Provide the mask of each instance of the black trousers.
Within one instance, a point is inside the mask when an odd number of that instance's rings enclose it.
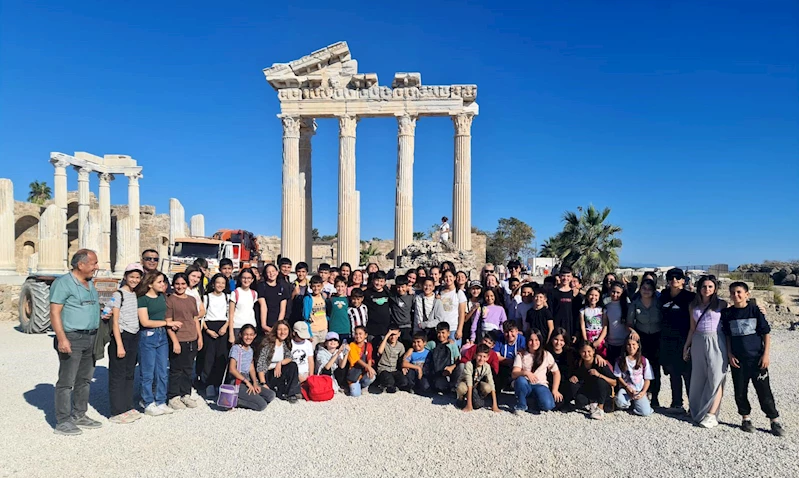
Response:
[[[112,417],[130,410],[134,408],[133,404],[135,369],[138,357],[138,349],[139,335],[121,331],[121,340],[126,355],[122,358],[117,357],[118,348],[116,341],[112,336],[108,349],[109,361],[109,375],[108,379],[109,389],[110,413]]]
[[[402,390],[407,391],[413,390],[417,392],[424,393],[429,390],[429,383],[425,380],[419,378],[418,372],[414,369],[409,369],[407,375],[405,375],[405,383],[403,387],[398,387]]]
[[[448,378],[449,377],[443,375],[443,371],[438,373],[426,374],[421,379],[422,384],[420,386],[424,389],[436,393],[447,393],[451,391],[453,387]]]
[[[749,382],[751,381],[756,392],[761,409],[769,419],[775,419],[779,416],[770,386],[769,375],[768,369],[760,369],[759,362],[759,358],[739,360],[740,368],[731,367],[735,399],[739,414],[743,416],[748,416],[751,412],[751,406],[747,395]]]
[[[379,386],[384,388],[395,387],[402,389],[407,388],[407,378],[405,374],[403,374],[401,370],[393,371],[394,372],[384,370],[378,373],[375,383]]]
[[[191,341],[189,342],[180,342],[181,351],[178,355],[173,352],[173,344],[170,342],[170,362],[169,379],[167,391],[167,401],[175,397],[181,397],[187,395],[191,395],[194,362],[197,352],[197,341]]]
[[[267,383],[270,389],[274,391],[277,397],[284,400],[291,396],[296,395],[301,393],[299,378],[298,368],[296,363],[292,361],[287,364],[281,366],[281,377],[274,377],[274,369],[268,371],[266,375]]]
[[[228,341],[227,336],[216,338],[211,338],[207,331],[203,331],[203,354],[201,380],[206,386],[211,385],[218,387],[221,385],[225,370],[228,363]],[[223,321],[207,321],[206,326],[211,330],[217,332],[227,323]],[[198,366],[200,363],[200,359],[198,355]]]
[[[512,371],[512,365],[506,366],[500,364],[499,369],[499,373],[494,376],[495,388],[498,393],[504,389],[509,386],[512,381],[511,377]]]
[[[590,376],[584,381],[579,381],[575,383],[568,382],[571,389],[571,396],[573,396],[577,407],[584,407],[591,403],[606,404],[611,395],[611,387],[604,379],[597,377]]]
[[[643,333],[639,331],[638,334],[641,340],[641,344],[642,354],[647,360],[650,365],[654,378],[651,382],[648,390],[652,395],[653,402],[657,400],[661,386],[660,359],[660,342],[661,340],[660,333],[649,334]]]
[[[672,396],[671,407],[682,407],[683,404],[682,391],[683,382],[685,387],[686,395],[689,395],[690,386],[692,365],[690,361],[685,361],[681,359],[676,359],[667,365],[663,365],[664,371],[668,371],[671,388],[671,394]]]

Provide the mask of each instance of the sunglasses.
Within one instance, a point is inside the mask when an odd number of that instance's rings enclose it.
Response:
[[[666,279],[670,281],[675,280],[683,280],[684,278],[684,276],[671,276]]]
[[[143,257],[142,260],[148,262],[156,262],[160,259],[157,257]]]
[[[485,272],[489,274],[493,274],[495,272],[492,268],[492,270],[485,270]]]

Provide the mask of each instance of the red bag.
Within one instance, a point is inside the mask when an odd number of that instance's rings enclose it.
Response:
[[[327,401],[332,399],[334,395],[332,377],[325,375],[313,375],[308,377],[306,381],[302,385],[301,392],[306,401]]]

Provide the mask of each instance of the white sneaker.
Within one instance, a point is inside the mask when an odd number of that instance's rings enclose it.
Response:
[[[188,395],[184,395],[181,399],[182,403],[184,404],[185,408],[197,408],[197,404],[195,400]]]
[[[699,426],[703,427],[708,429],[716,427],[718,423],[716,416],[713,414],[708,414],[700,421]]]
[[[603,420],[605,415],[604,411],[597,406],[591,413],[590,416],[591,419],[599,420]]]
[[[163,413],[164,414],[171,414],[175,411],[174,410],[164,403],[165,404],[158,405],[158,407]]]
[[[205,394],[207,398],[212,398],[217,396],[217,392],[215,387],[212,385],[208,385],[205,390]]]
[[[164,414],[165,412],[157,405],[153,402],[154,403],[151,403],[145,407],[145,414],[151,416],[159,416]]]

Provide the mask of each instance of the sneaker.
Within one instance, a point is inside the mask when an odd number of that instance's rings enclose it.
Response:
[[[131,423],[138,418],[135,418],[127,412],[114,416],[110,417],[109,420],[111,423],[120,424],[127,424]]]
[[[716,427],[718,424],[715,414],[708,414],[700,421],[699,426],[708,429]]]
[[[139,402],[139,408],[143,409],[141,410],[146,410],[147,404],[145,404],[141,399]]]
[[[752,423],[751,420],[743,420],[741,425],[741,429],[745,432],[749,433],[753,433],[755,430],[755,428]]]
[[[176,396],[176,397],[171,398],[168,402],[168,406],[173,410],[183,410],[187,408],[183,401],[182,401],[181,397]]]
[[[685,410],[682,405],[679,405],[673,404],[668,408],[667,407],[666,411],[671,414],[684,414]]]
[[[54,432],[55,434],[66,435],[70,436],[79,435],[83,433],[81,429],[76,426],[75,424],[70,421],[68,421],[56,425]]]
[[[205,390],[205,394],[207,398],[213,398],[217,396],[217,392],[216,389],[217,388],[212,385],[208,385]]]
[[[288,395],[287,401],[292,404],[296,404],[298,401],[298,399],[296,395],[290,395],[289,397]]]
[[[604,411],[597,406],[595,405],[593,410],[591,411],[590,416],[591,419],[599,420],[603,420],[605,415]]]
[[[772,422],[771,425],[771,430],[774,435],[780,437],[784,436],[786,432],[782,426],[779,422]]]
[[[654,399],[650,401],[651,408],[655,409],[660,408],[660,405],[658,400],[656,399]]]
[[[165,403],[163,404],[158,405],[158,408],[165,414],[172,414],[175,410],[169,406]]]
[[[527,409],[525,406],[524,408],[517,406],[516,406],[512,408],[512,413],[515,414],[520,414],[527,411]]]
[[[397,392],[397,387],[393,386],[390,386],[386,388],[386,392],[390,394],[392,394]]]
[[[128,411],[123,414],[127,415],[130,421],[131,422],[139,420],[142,416],[142,414],[136,410],[132,409]]]
[[[380,386],[376,385],[371,385],[373,386],[368,387],[368,391],[370,394],[374,394],[376,395],[381,394],[384,390],[384,388]]]
[[[180,399],[187,409],[188,408],[197,408],[197,404],[195,400],[188,395],[185,395]]]
[[[165,413],[161,408],[153,402],[154,403],[151,403],[145,407],[145,414],[151,416],[157,416],[164,415]]]
[[[87,429],[96,429],[102,427],[102,423],[98,421],[92,419],[84,415],[83,417],[73,419],[73,422],[77,427]]]

